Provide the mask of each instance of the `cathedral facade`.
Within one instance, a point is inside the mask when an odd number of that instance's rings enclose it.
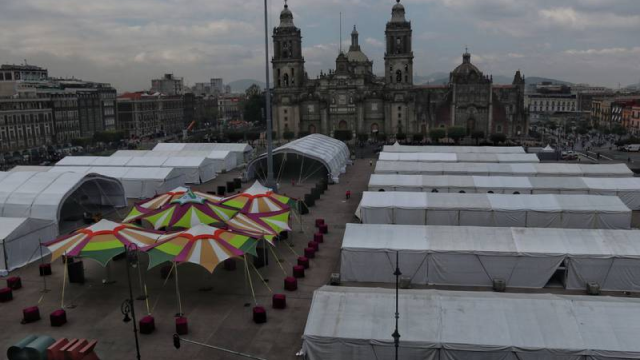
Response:
[[[360,48],[358,30],[354,27],[348,52],[340,52],[336,60],[335,70],[320,74],[316,79],[310,79],[305,73],[301,30],[294,25],[293,14],[286,4],[280,15],[280,24],[273,31],[274,55],[272,60],[274,85],[273,94],[273,125],[279,139],[287,132],[295,134],[320,133],[333,136],[336,130],[351,131],[354,137],[361,134],[394,136],[398,134],[426,134],[433,128],[465,127],[469,135],[475,131],[482,131],[486,136],[500,132],[510,137],[526,136],[528,127],[528,117],[524,102],[525,79],[518,70],[511,85],[494,85],[491,76],[487,76],[471,63],[471,55],[465,51],[461,65],[452,71],[447,85],[433,86],[417,86],[413,84],[413,68],[412,33],[411,22],[406,20],[404,6],[397,0],[392,10],[392,16],[386,27],[385,78],[373,74],[373,64]]]

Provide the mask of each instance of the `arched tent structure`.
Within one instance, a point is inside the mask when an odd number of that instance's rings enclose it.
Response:
[[[5,276],[11,271],[23,266],[40,258],[40,243],[54,239],[58,234],[58,229],[57,224],[52,221],[27,218],[4,218],[0,217],[0,276]],[[44,254],[48,254],[49,250],[43,249]]]
[[[275,176],[284,172],[287,164],[292,162],[297,165],[289,167],[292,169],[298,169],[300,173],[298,179],[302,180],[315,174],[321,169],[325,171],[336,184],[338,182],[340,174],[346,172],[346,167],[349,162],[349,150],[345,143],[330,137],[319,134],[312,134],[305,137],[298,139],[278,148],[273,151],[274,159],[274,167]],[[265,153],[250,162],[247,169],[247,174],[250,179],[266,173],[266,166],[267,158]],[[304,161],[308,162],[305,168]],[[320,166],[313,166],[314,163]]]
[[[20,217],[50,220],[58,224],[69,218],[81,218],[83,213],[86,209],[103,212],[111,208],[118,208],[127,206],[123,184],[114,178],[93,174],[84,174],[68,172],[13,172],[3,177],[0,181],[0,217]]]

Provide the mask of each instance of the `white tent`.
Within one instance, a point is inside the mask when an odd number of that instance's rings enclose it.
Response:
[[[154,147],[153,151],[209,151],[207,152],[216,151],[230,151],[236,158],[235,163],[239,165],[247,163],[252,159],[254,150],[251,146],[246,143],[159,143]]]
[[[497,176],[456,176],[444,175],[440,176],[420,175],[375,174],[370,177],[368,191],[403,191],[453,193],[487,193],[510,194],[583,194],[617,196],[632,210],[640,210],[640,178],[593,178],[571,177],[519,177]]]
[[[314,160],[319,162],[324,166],[334,182],[338,183],[340,174],[346,172],[346,167],[349,162],[350,153],[348,148],[344,142],[321,134],[312,134],[288,143],[278,148],[273,151],[274,156],[281,154],[297,154]],[[266,153],[251,161],[248,167],[248,177],[253,178],[256,172],[256,168],[259,163],[266,161]]]
[[[77,157],[69,156],[62,159],[56,166],[73,166],[106,167],[160,167],[173,168],[182,173],[185,182],[192,184],[200,184],[215,179],[216,175],[216,161],[202,156],[185,156],[180,157],[168,156],[148,156],[142,157],[136,156],[132,157],[122,156],[100,157]],[[155,155],[152,151],[146,154]]]
[[[629,229],[631,224],[631,211],[618,197],[587,195],[578,196],[562,195],[450,194],[403,192],[364,192],[362,200],[356,212],[362,223],[371,224],[443,225],[452,226],[528,227],[544,227],[590,229]]]
[[[112,157],[204,157],[211,160],[215,163],[217,173],[233,170],[238,167],[237,159],[235,153],[228,151],[215,150],[211,151],[156,151],[134,150],[120,150],[113,154]]]
[[[105,176],[80,173],[30,172],[14,172],[0,180],[0,217],[19,217],[43,219],[59,223],[63,217],[62,213],[63,205],[69,201],[81,204],[120,207],[126,206],[125,192],[122,184],[117,179]]]
[[[494,154],[525,154],[525,151],[523,147],[504,147],[482,146],[414,146],[400,145],[396,142],[393,146],[385,145],[383,149],[384,152],[407,153],[455,153],[457,154],[468,153],[483,154],[481,153]]]
[[[8,218],[0,217],[0,276],[7,276],[8,272],[21,267],[29,263],[40,259],[40,242],[44,242],[52,240],[58,235],[58,224],[50,220],[42,220],[27,218]],[[48,250],[44,247],[43,254],[47,254]]]
[[[528,163],[513,164],[503,163],[432,163],[408,161],[378,161],[375,170],[375,174],[405,174],[438,175],[517,176],[539,176],[554,177],[561,176],[584,177],[633,177],[633,173],[626,164],[608,164],[588,165],[584,164]]]
[[[557,271],[562,271],[561,280],[566,289],[585,290],[588,282],[597,282],[604,291],[640,291],[640,231],[564,229],[473,227],[357,224],[348,224],[342,245],[341,262],[341,277],[343,281],[386,283],[394,283],[395,255],[398,251],[403,275],[410,277],[413,283],[422,285],[469,286],[491,287],[494,279],[503,279],[508,287],[525,288],[544,288]]]
[[[453,162],[480,163],[539,163],[538,157],[534,154],[503,154],[481,153],[407,153],[381,152],[379,156],[380,161],[420,162],[438,162],[449,163]]]
[[[115,178],[119,180],[122,184],[127,198],[142,199],[153,197],[157,194],[164,193],[180,186],[184,185],[183,176],[181,172],[174,169],[166,167],[162,168],[154,167],[76,167],[54,166],[49,172],[75,172],[83,174],[98,174]]]
[[[48,166],[32,166],[18,165],[20,166],[16,166],[9,170],[9,172],[47,172],[52,167]]]
[[[628,360],[640,358],[640,342],[636,336],[640,331],[640,300],[631,298],[564,296],[545,294],[514,294],[479,292],[463,292],[428,290],[400,290],[398,329],[400,337],[399,358],[405,360],[498,360]],[[303,351],[308,360],[332,360],[336,359],[363,360],[394,358],[394,341],[391,336],[394,328],[395,290],[389,289],[334,287],[325,286],[315,292],[303,336]]]

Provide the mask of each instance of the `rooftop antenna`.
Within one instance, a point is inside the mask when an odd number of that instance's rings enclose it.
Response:
[[[342,14],[340,11],[340,41],[339,45],[340,53],[342,53]]]

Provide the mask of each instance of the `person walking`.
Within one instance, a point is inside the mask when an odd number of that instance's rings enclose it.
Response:
[[[348,200],[349,200],[351,195],[351,191],[349,190],[347,190],[345,196],[347,201]]]

